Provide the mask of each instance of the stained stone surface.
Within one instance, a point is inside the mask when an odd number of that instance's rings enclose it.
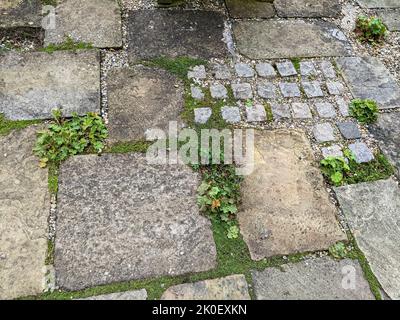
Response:
[[[400,189],[396,182],[392,179],[378,181],[345,186],[335,189],[339,203],[354,235],[358,245],[366,257],[373,272],[386,293],[393,299],[400,299],[400,251],[398,250],[400,243],[400,235],[399,231],[400,219]]]
[[[233,28],[238,50],[244,55],[252,59],[267,59],[284,58],[307,57],[323,57],[348,55],[351,51],[350,46],[342,31],[338,30],[336,26],[327,22],[309,22],[294,20],[277,21],[275,20],[265,20],[261,21],[237,21],[233,23]]]
[[[251,107],[246,107],[246,111],[247,121],[250,122],[261,122],[266,120],[266,111],[263,105],[258,104]]]
[[[301,61],[300,64],[300,72],[302,76],[312,76],[317,74],[317,72],[314,63],[310,61]]]
[[[274,68],[271,64],[267,63],[259,63],[255,66],[258,76],[268,78],[272,78],[276,76],[277,74]]]
[[[233,93],[235,98],[238,99],[244,100],[249,99],[253,97],[253,94],[251,86],[249,83],[237,83],[231,85],[232,87]]]
[[[336,112],[334,107],[331,103],[323,102],[321,103],[317,103],[315,104],[315,108],[320,118],[332,118],[336,116]]]
[[[379,116],[377,122],[369,127],[369,130],[379,142],[380,147],[383,152],[388,158],[397,168],[397,175],[400,179],[400,114],[398,111],[397,113],[381,114]]]
[[[313,17],[335,17],[339,15],[341,10],[340,0],[275,0],[274,4],[278,14],[281,17],[304,17],[308,18]]]
[[[286,62],[281,62],[276,64],[276,66],[280,75],[284,77],[289,76],[293,76],[297,75],[297,72],[292,62],[290,61],[284,61]]]
[[[379,109],[386,109],[400,106],[400,87],[389,71],[377,58],[371,57],[343,57],[336,60],[338,65],[342,72],[345,79],[349,86],[352,93],[355,98],[370,99],[377,101]]]
[[[347,239],[340,229],[336,217],[336,208],[331,202],[323,184],[323,178],[315,162],[310,144],[304,132],[299,130],[275,130],[273,131],[259,131],[255,133],[254,171],[249,175],[245,176],[242,186],[242,204],[239,210],[238,216],[241,232],[249,248],[252,259],[257,260],[272,256],[325,249],[337,241]]]
[[[342,83],[338,81],[329,81],[326,83],[328,91],[331,95],[341,95],[344,91],[345,89]]]
[[[181,83],[177,78],[167,71],[140,66],[137,66],[131,69],[128,68],[112,70],[108,75],[108,84],[109,126],[109,136],[111,141],[125,141],[142,140],[146,138],[146,130],[158,128],[163,130],[167,129],[170,121],[180,121],[180,114],[183,108],[183,91]]]
[[[212,67],[212,72],[215,78],[215,79],[222,80],[226,80],[231,79],[232,75],[231,71],[228,66],[227,66],[223,64],[212,64],[211,69]]]
[[[296,119],[310,119],[312,118],[312,114],[308,104],[304,103],[293,103],[292,106],[293,113],[293,117]]]
[[[368,283],[363,276],[363,272],[357,260],[346,259],[338,261],[328,257],[321,257],[323,258],[312,259],[296,263],[290,263],[282,266],[281,269],[277,268],[268,268],[263,271],[252,271],[255,295],[258,300],[374,300],[374,296],[371,291]],[[354,275],[354,287],[346,282],[346,275],[349,279]]]
[[[58,0],[56,10],[56,21],[55,28],[48,28],[45,33],[45,46],[52,43],[57,44],[64,42],[67,37],[71,37],[74,41],[81,41],[92,44],[95,47],[101,48],[118,47],[122,47],[121,15],[119,6],[116,0]]]
[[[147,292],[144,288],[140,290],[128,291],[101,295],[89,297],[90,298],[79,299],[82,300],[146,300],[147,298]]]
[[[15,131],[4,137],[0,137],[0,252],[0,299],[13,299],[21,296],[34,295],[41,293],[44,287],[45,268],[44,264],[47,250],[47,234],[48,230],[47,221],[50,210],[50,198],[47,185],[48,177],[48,171],[38,167],[38,160],[31,152],[35,144],[37,127],[30,127],[19,131]]]
[[[40,28],[41,26],[42,14],[41,16],[42,6],[41,0],[2,0],[0,3],[0,29],[3,28],[29,27]]]
[[[226,98],[228,97],[228,93],[227,90],[223,84],[217,83],[215,83],[210,85],[210,93],[212,98],[221,99]]]
[[[319,123],[314,126],[313,131],[314,136],[317,142],[322,143],[326,142],[335,141],[336,140],[334,130],[331,124],[327,123]]]
[[[282,118],[286,118],[287,119],[291,117],[290,106],[289,104],[282,104],[272,103],[271,106],[271,110],[273,115],[273,119],[278,120]]]
[[[398,0],[357,0],[357,1],[362,7],[367,8],[400,8],[400,4]]]
[[[272,99],[276,97],[277,88],[275,85],[275,84],[268,82],[259,82],[257,86],[257,91],[259,96],[266,99]]]
[[[250,64],[243,63],[239,63],[235,64],[235,69],[237,76],[242,77],[253,77],[254,75],[254,71]]]
[[[57,234],[55,246],[55,260],[56,282],[62,289],[77,290],[101,284],[168,275],[177,275],[208,270],[216,266],[216,251],[209,220],[200,215],[196,200],[196,191],[200,181],[199,176],[185,165],[155,165],[149,164],[144,154],[105,154],[100,157],[95,155],[77,156],[69,159],[62,165],[60,170],[57,212]]]
[[[367,145],[363,142],[358,142],[351,144],[348,146],[354,155],[357,163],[365,163],[373,160],[374,156],[372,152]]]
[[[345,122],[341,122],[337,123],[339,130],[345,139],[357,139],[361,138],[361,134],[360,130],[355,122],[347,121]]]
[[[349,102],[345,102],[347,101],[341,97],[336,97],[336,103],[338,107],[339,111],[342,116],[347,117],[349,116]]]
[[[260,1],[254,0],[225,0],[228,9],[229,15],[233,18],[270,18],[274,17],[275,13],[274,6],[272,5],[273,0]]]
[[[308,98],[321,97],[325,96],[324,95],[320,85],[319,82],[315,81],[307,82],[309,81],[303,81],[302,84],[304,91]]]
[[[301,92],[299,87],[297,83],[294,82],[290,83],[289,83],[284,82],[279,84],[280,89],[283,96],[283,97],[288,98],[295,97],[299,97],[301,96]]]
[[[64,116],[70,116],[74,111],[81,115],[90,112],[100,112],[100,61],[99,53],[95,50],[80,50],[76,52],[56,51],[50,55],[44,52],[29,52],[25,53],[9,52],[0,57],[0,113],[13,120],[52,118],[51,110],[55,108],[62,109]]]
[[[226,277],[202,281],[194,283],[189,283],[173,286],[167,289],[162,296],[160,300],[251,300],[248,290],[248,285],[244,275],[238,274],[240,275],[231,275]]]
[[[169,57],[188,56],[207,59],[212,58],[224,58],[227,54],[227,45],[223,42],[224,20],[222,14],[213,11],[185,10],[138,10],[129,12],[127,21],[128,27],[128,57],[131,62],[163,56]]]
[[[397,9],[396,10],[384,11],[380,12],[379,15],[383,21],[390,31],[400,31],[400,9]],[[400,8],[400,4],[399,3],[399,8]]]
[[[203,65],[199,65],[191,68],[188,72],[188,78],[191,79],[205,79],[206,77],[206,73],[205,66]]]
[[[320,67],[324,75],[327,79],[331,79],[336,78],[336,73],[335,69],[333,65],[330,61],[325,60],[320,63]]]

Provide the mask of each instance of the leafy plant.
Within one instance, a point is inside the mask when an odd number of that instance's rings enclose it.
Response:
[[[356,32],[359,36],[359,39],[363,42],[368,42],[374,44],[382,41],[386,34],[387,29],[382,20],[376,17],[371,17],[361,16],[357,18],[356,27]]]
[[[350,171],[350,168],[348,164],[348,159],[344,157],[334,157],[330,156],[320,161],[322,162],[321,163],[321,169],[324,175],[328,177],[329,177],[330,181],[336,186],[338,186],[342,185],[344,178],[345,174]]]
[[[355,99],[351,102],[350,107],[350,115],[357,119],[360,123],[365,124],[367,124],[372,123],[376,121],[378,117],[379,111],[378,107],[375,101],[368,99],[363,100],[361,99]]]
[[[48,163],[58,163],[73,155],[79,154],[90,148],[99,153],[104,149],[104,140],[108,137],[108,132],[101,117],[94,113],[89,113],[85,116],[81,117],[74,113],[72,119],[67,120],[63,119],[61,111],[56,109],[53,112],[55,123],[50,124],[47,130],[38,131],[38,137],[33,151],[40,159],[40,167],[46,167]]]
[[[338,242],[330,247],[329,250],[330,255],[337,259],[341,259],[346,258],[348,254],[348,250],[346,246],[343,242]]]
[[[234,225],[232,225],[228,228],[227,237],[230,239],[234,239],[238,238],[239,234],[239,230],[238,226]]]

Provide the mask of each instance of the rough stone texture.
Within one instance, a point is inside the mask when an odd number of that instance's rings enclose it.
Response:
[[[227,80],[231,79],[232,76],[231,71],[228,66],[221,64],[212,64],[211,69],[212,69],[212,73],[216,80]]]
[[[261,122],[266,120],[266,111],[263,105],[258,104],[251,107],[246,107],[246,111],[247,121],[250,122]]]
[[[0,29],[5,28],[29,27],[40,28],[42,18],[41,13],[42,5],[41,0],[2,0],[0,3]]]
[[[321,148],[322,153],[324,158],[330,157],[343,157],[342,147],[339,145],[331,145],[333,146],[325,147]]]
[[[400,8],[400,2],[399,4],[398,0],[357,0],[357,1],[362,7],[367,8]]]
[[[228,97],[228,93],[227,90],[223,84],[217,83],[215,83],[210,85],[210,93],[212,98],[219,99],[227,98]]]
[[[235,65],[235,69],[237,76],[242,77],[252,77],[254,76],[254,72],[253,68],[249,65],[244,63],[238,63],[236,64]]]
[[[39,294],[44,288],[45,268],[44,263],[47,250],[47,234],[48,230],[47,221],[50,209],[50,198],[47,184],[49,171],[39,168],[37,159],[32,153],[36,138],[36,127],[30,127],[20,131],[15,131],[4,137],[0,137],[0,265],[0,299],[11,299],[23,296]]]
[[[349,116],[349,102],[346,102],[346,100],[340,97],[337,97],[336,99],[336,103],[338,107],[339,111],[342,116],[347,117]]]
[[[357,260],[346,259],[338,261],[328,257],[324,257],[295,263],[290,263],[282,266],[282,269],[276,268],[268,268],[263,271],[253,271],[252,274],[254,285],[255,295],[258,300],[374,300],[374,296],[370,290],[368,282],[364,279],[362,270]],[[346,274],[349,278],[354,274],[355,287],[351,288],[346,282]]]
[[[379,13],[380,18],[382,19],[384,23],[390,31],[400,31],[400,9],[396,9],[396,10],[387,11],[383,11]]]
[[[349,86],[352,93],[355,98],[368,99],[376,100],[380,109],[386,109],[400,106],[400,87],[390,73],[388,69],[377,58],[371,57],[343,57],[336,60],[338,65],[342,71],[344,77]]]
[[[339,130],[345,139],[357,139],[361,138],[361,133],[356,123],[349,121],[345,122],[341,122],[337,123]]]
[[[251,85],[248,83],[236,83],[238,84],[233,84],[231,85],[233,92],[235,98],[238,99],[244,100],[252,98],[253,96]]]
[[[293,76],[297,75],[297,72],[292,62],[290,61],[284,61],[286,62],[277,63],[276,66],[278,70],[279,73],[282,77]]]
[[[297,97],[301,97],[301,92],[299,87],[297,83],[293,82],[294,83],[280,83],[279,85],[282,95],[286,98]]]
[[[203,100],[205,96],[201,88],[197,86],[193,85],[191,85],[191,94],[194,99],[199,100]]]
[[[205,79],[207,76],[206,72],[205,67],[204,65],[199,65],[191,68],[188,72],[188,78],[191,79]]]
[[[225,106],[221,108],[221,113],[222,117],[226,122],[231,123],[236,123],[241,121],[241,117],[239,108],[237,107],[233,107]]]
[[[274,119],[278,120],[282,118],[286,118],[287,119],[291,118],[290,105],[288,104],[280,104],[272,103],[271,106],[271,108],[273,116]]]
[[[275,85],[275,84],[268,82],[259,82],[257,85],[257,90],[258,94],[261,98],[270,99],[276,98],[276,93],[277,89]]]
[[[304,91],[308,98],[321,97],[325,96],[324,95],[324,94],[319,83],[320,82],[315,81],[309,82],[303,81],[302,84]]]
[[[207,59],[212,58],[224,58],[227,54],[227,45],[223,42],[224,22],[222,14],[213,11],[185,10],[140,10],[129,12],[127,21],[128,25],[128,57],[131,62],[163,56],[171,57],[188,56]]]
[[[43,52],[32,52],[26,53],[10,52],[0,57],[0,113],[13,120],[32,119],[41,119],[52,118],[51,110],[55,108],[61,108],[64,116],[70,116],[74,111],[81,115],[90,112],[100,112],[100,62],[99,53],[94,50],[80,50],[76,52],[57,51],[50,55]]]
[[[296,119],[310,119],[312,118],[312,114],[310,109],[308,105],[305,103],[293,103],[292,106],[293,113],[293,117]]]
[[[342,83],[338,81],[329,81],[326,83],[328,91],[331,95],[341,95],[344,91],[345,89]]]
[[[244,275],[231,275],[226,277],[202,281],[194,283],[189,283],[173,286],[167,289],[162,295],[161,300],[251,300],[248,290],[248,285]]]
[[[328,123],[319,123],[321,124],[316,124],[313,129],[313,133],[315,138],[317,142],[322,143],[326,142],[335,141],[335,135],[333,127]]]
[[[336,78],[336,73],[335,69],[333,65],[330,61],[325,60],[320,63],[320,67],[324,75],[327,79],[331,79]]]
[[[56,10],[56,29],[48,28],[45,33],[45,45],[52,43],[58,44],[64,42],[68,36],[77,41],[82,41],[87,43],[91,43],[94,47],[104,48],[113,47],[122,47],[121,15],[119,6],[116,0],[58,0]]]
[[[333,118],[336,116],[336,112],[334,106],[330,103],[316,103],[315,106],[315,108],[319,117],[324,118]]]
[[[128,291],[101,295],[89,297],[90,298],[79,299],[82,300],[133,300],[146,300],[147,298],[147,292],[144,288],[140,290]]]
[[[385,114],[380,114],[377,122],[369,127],[369,130],[379,142],[380,147],[383,152],[388,158],[397,168],[397,175],[400,179],[400,113],[399,112],[395,113]]]
[[[273,131],[259,131],[255,133],[254,171],[249,175],[245,176],[242,186],[242,204],[238,213],[241,232],[249,248],[252,259],[257,260],[272,256],[325,249],[337,241],[346,239],[338,224],[335,216],[336,208],[331,202],[323,184],[323,179],[314,159],[311,146],[304,132],[299,130],[275,130]]]
[[[108,283],[168,275],[177,275],[208,270],[216,266],[216,251],[209,220],[200,215],[196,200],[196,191],[199,184],[199,176],[185,165],[155,165],[149,164],[144,154],[105,154],[100,157],[95,155],[77,156],[69,159],[61,167],[60,172],[57,214],[57,234],[55,246],[55,265],[57,285],[64,289],[77,290],[92,286]]]
[[[262,21],[236,21],[233,25],[234,34],[237,41],[237,49],[244,55],[252,59],[266,59],[285,58],[326,56],[339,56],[348,55],[351,51],[349,43],[342,32],[335,26],[327,22],[320,21],[312,23],[303,21],[291,20],[282,21],[270,20]]]
[[[229,15],[233,18],[270,18],[274,17],[275,13],[274,7],[271,0],[264,1],[250,0],[225,0],[228,9]]]
[[[208,107],[204,107],[202,108],[198,108],[194,109],[195,122],[197,123],[204,124],[208,121],[212,114],[212,109]]]
[[[255,66],[258,76],[267,78],[271,78],[276,77],[277,74],[274,68],[271,64],[267,63],[259,63]]]
[[[317,73],[314,63],[310,61],[301,61],[300,64],[300,72],[302,76],[315,76]]]
[[[275,0],[274,4],[278,14],[281,17],[301,17],[310,18],[314,17],[318,18],[323,17],[335,17],[339,15],[341,11],[341,6],[339,0]]]
[[[167,71],[139,66],[137,66],[132,69],[127,68],[112,70],[108,75],[107,86],[108,84],[109,126],[109,136],[111,141],[125,141],[142,140],[146,138],[146,130],[158,128],[164,130],[168,128],[169,121],[179,121],[183,106],[183,90],[180,81],[174,76]]]
[[[359,247],[366,257],[373,272],[382,286],[385,292],[393,299],[400,299],[400,251],[398,250],[400,242],[399,226],[400,224],[400,188],[393,179],[364,183],[335,188],[340,205],[352,231]]]
[[[372,152],[364,142],[357,142],[353,144],[351,144],[348,146],[354,155],[357,163],[365,163],[373,160],[374,156]]]

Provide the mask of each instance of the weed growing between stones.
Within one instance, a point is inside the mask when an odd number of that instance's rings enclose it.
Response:
[[[299,58],[292,58],[291,61],[293,64],[293,65],[299,75],[301,73],[300,66],[301,59]]]
[[[20,130],[25,128],[33,124],[36,124],[41,123],[41,120],[19,120],[15,121],[11,120],[5,118],[3,114],[0,114],[0,136],[7,135],[12,131],[15,130]]]
[[[359,38],[363,42],[367,42],[373,45],[382,42],[386,34],[387,30],[386,26],[384,24],[381,19],[376,17],[371,17],[361,16],[357,18],[356,27],[355,31]]]
[[[92,49],[93,45],[89,43],[81,42],[75,42],[71,37],[67,37],[67,38],[64,43],[58,44],[50,44],[44,48],[40,48],[39,51],[44,52],[46,52],[50,54],[54,53],[56,51],[72,50],[73,51],[87,49]]]
[[[57,0],[41,0],[41,2],[44,6],[45,5],[57,6]]]
[[[379,112],[378,107],[375,101],[367,99],[364,100],[360,99],[353,99],[350,105],[349,111],[351,116],[355,118],[362,124],[369,124],[373,123],[377,121]]]

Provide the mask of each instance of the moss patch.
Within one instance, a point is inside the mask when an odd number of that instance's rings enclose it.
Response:
[[[44,52],[46,52],[50,54],[54,53],[56,51],[62,51],[69,50],[73,51],[87,49],[92,49],[93,45],[89,43],[81,42],[76,42],[70,37],[68,37],[63,43],[59,44],[50,44],[44,48],[40,48],[39,51]]]
[[[0,136],[7,135],[13,131],[14,130],[20,130],[25,128],[33,124],[37,124],[43,122],[40,120],[21,120],[15,121],[6,119],[3,114],[0,114]]]
[[[146,152],[148,148],[153,142],[145,141],[134,141],[132,142],[122,142],[116,143],[106,147],[107,148],[103,151],[106,153],[126,153],[135,152],[146,153]]]

